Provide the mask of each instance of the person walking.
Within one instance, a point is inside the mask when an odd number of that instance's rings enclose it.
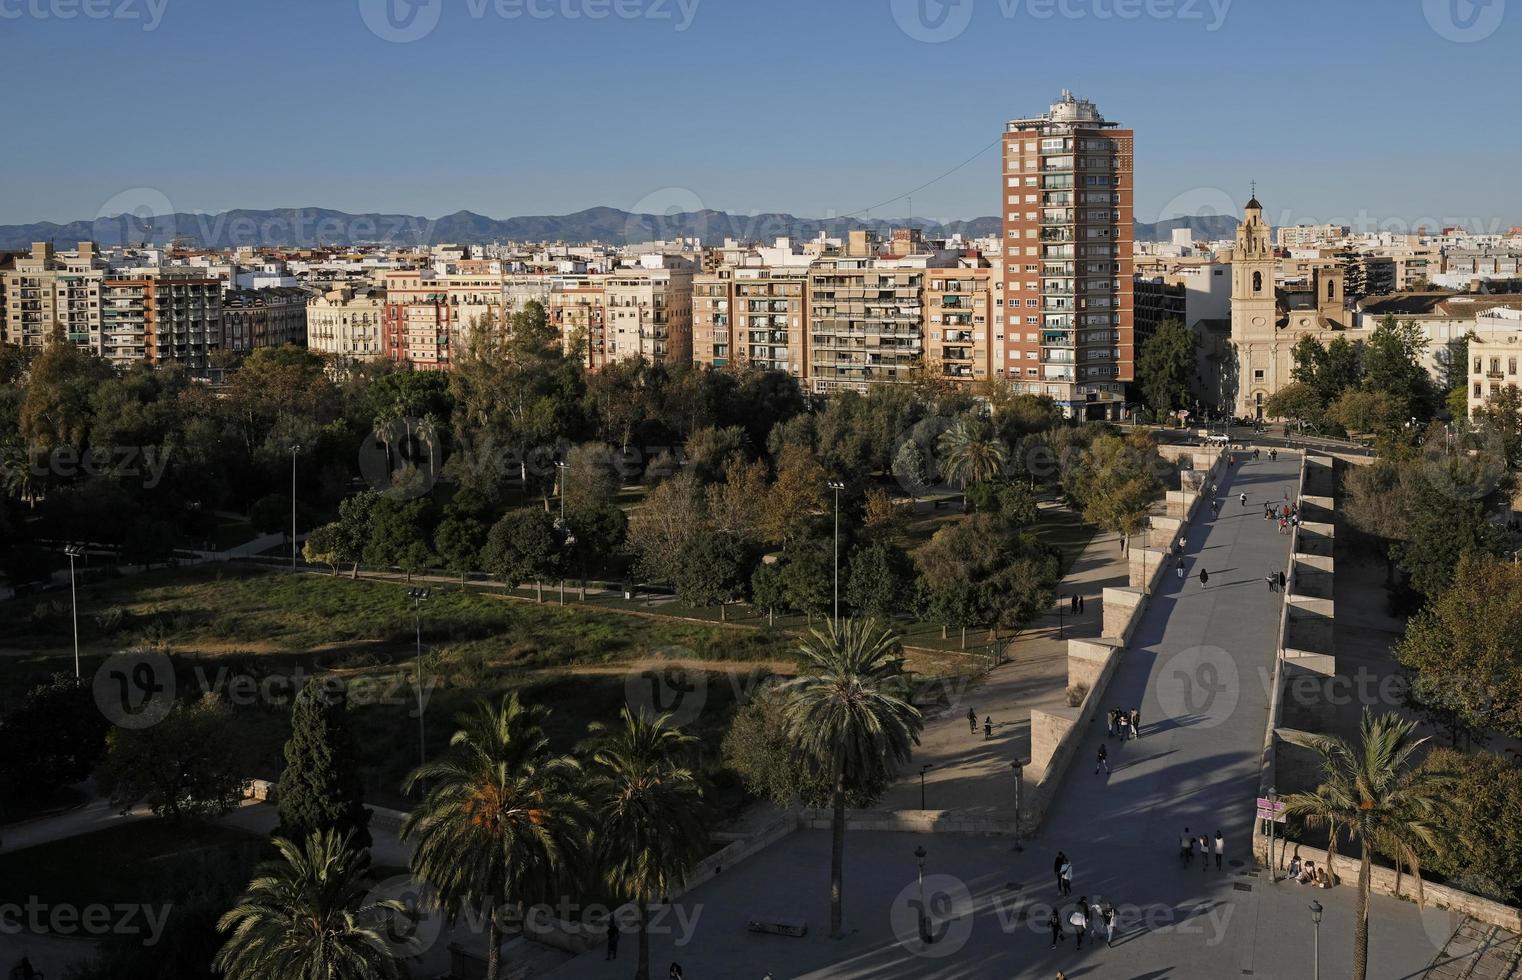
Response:
[[[1279,589],[1281,593],[1285,590],[1287,583],[1286,573],[1282,570],[1278,572],[1277,578]]]
[[[975,708],[969,707],[967,718],[969,722],[970,730],[970,734],[976,734],[977,724],[977,717]]]
[[[984,732],[985,740],[991,740],[992,728],[992,721],[991,716],[986,716],[984,722]]]
[[[1265,581],[1267,582],[1270,593],[1274,593],[1276,590],[1276,578],[1271,574],[1265,576]]]
[[[1071,891],[1073,876],[1073,866],[1070,860],[1064,858],[1063,864],[1060,873],[1060,892],[1063,897],[1070,895]]]
[[[610,915],[607,922],[607,930],[605,960],[611,961],[616,959],[620,933],[618,922]]]
[[[1179,839],[1180,856],[1181,864],[1185,866],[1192,862],[1195,840],[1189,828],[1185,827]]]
[[[1180,558],[1176,566],[1176,576],[1178,580],[1182,581],[1185,575],[1185,571],[1183,559]]]
[[[1085,933],[1088,923],[1088,918],[1081,908],[1075,907],[1069,917],[1069,922],[1073,927],[1076,939],[1076,948],[1081,950]]]
[[[1215,835],[1214,842],[1214,850],[1216,869],[1221,871],[1223,866],[1224,846],[1224,839],[1221,831],[1218,829]]]
[[[1202,590],[1206,589],[1208,586],[1208,581],[1209,577],[1207,569],[1202,568],[1199,573],[1199,580]]]
[[[1133,708],[1130,713],[1130,726],[1133,738],[1139,738],[1140,734],[1140,717],[1138,708]]]
[[[1106,775],[1110,774],[1107,758],[1107,752],[1105,744],[1101,743],[1098,749],[1096,760],[1095,774],[1097,775],[1102,767]]]
[[[1210,504],[1211,511],[1213,516],[1218,516],[1219,502],[1220,501],[1213,499]]]
[[[1207,872],[1210,864],[1210,843],[1208,837],[1203,834],[1199,838],[1199,844],[1202,872]]]
[[[1106,947],[1113,947],[1113,940],[1117,915],[1116,907],[1113,902],[1109,902],[1102,908],[1101,917],[1106,933]]]
[[[1118,716],[1117,721],[1117,730],[1119,734],[1119,739],[1122,743],[1128,739],[1130,726],[1128,714],[1122,709],[1117,709]]]
[[[1049,948],[1054,948],[1058,943],[1064,939],[1064,933],[1062,927],[1061,919],[1058,911],[1054,909],[1049,913],[1048,926],[1051,931],[1052,940]]]
[[[1248,496],[1245,491],[1239,495],[1239,499],[1241,503],[1242,507],[1246,508]]]
[[[1053,873],[1056,880],[1058,889],[1060,895],[1062,892],[1062,874],[1063,868],[1068,862],[1067,858],[1064,852],[1059,850],[1054,858],[1053,867]]]
[[[683,980],[683,972],[682,968],[678,962],[673,961],[668,972],[668,980]]]
[[[1080,593],[1077,598],[1077,610],[1079,614],[1083,614],[1084,610],[1084,596]]]

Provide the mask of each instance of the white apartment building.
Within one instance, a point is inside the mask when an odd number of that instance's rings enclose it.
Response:
[[[101,349],[101,286],[107,267],[92,242],[81,242],[75,252],[56,253],[50,242],[32,243],[30,254],[16,258],[13,269],[4,271],[4,294],[6,298],[6,316],[3,333],[3,341],[26,348],[41,348],[56,338],[65,339],[82,348],[99,353]]]

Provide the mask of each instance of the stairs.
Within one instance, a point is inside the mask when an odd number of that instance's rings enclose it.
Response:
[[[1522,980],[1522,969],[1518,965],[1522,958],[1522,938],[1495,926],[1487,925],[1466,917],[1423,975],[1423,980]]]

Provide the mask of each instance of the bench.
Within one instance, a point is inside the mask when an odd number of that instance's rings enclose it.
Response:
[[[748,923],[748,928],[750,932],[799,938],[804,937],[807,932],[807,925],[803,920],[780,917],[751,918]]]

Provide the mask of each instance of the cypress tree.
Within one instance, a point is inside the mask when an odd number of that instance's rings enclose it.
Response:
[[[283,750],[286,764],[278,783],[277,800],[280,821],[277,834],[291,840],[302,841],[315,831],[332,830],[341,835],[353,830],[355,845],[368,849],[372,841],[368,828],[371,812],[363,807],[357,746],[347,718],[347,692],[342,681],[312,678],[295,698],[292,716],[292,732]]]

